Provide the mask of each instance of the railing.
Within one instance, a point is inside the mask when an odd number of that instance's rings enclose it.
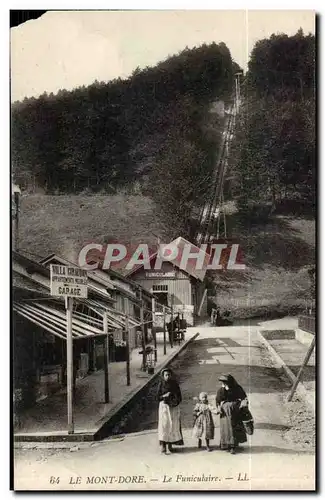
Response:
[[[315,334],[316,333],[315,330],[315,316],[309,315],[311,316],[303,315],[298,317],[298,328],[307,332]]]

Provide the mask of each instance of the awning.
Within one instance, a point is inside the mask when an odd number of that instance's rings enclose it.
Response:
[[[163,310],[165,309],[165,311],[168,315],[171,311],[171,307],[167,305],[164,305],[156,301],[155,304],[155,313],[163,314]]]
[[[83,312],[76,310],[73,311],[72,320],[72,337],[75,339],[104,335],[104,327],[103,323],[104,313],[106,313],[107,320],[108,332],[112,332],[116,330],[122,330],[125,326],[125,314],[110,307],[105,303],[99,300],[89,299],[84,299],[77,302],[84,305],[98,316],[97,318]],[[46,301],[32,300],[33,301],[19,302],[13,302],[13,310],[21,316],[29,320],[46,331],[63,339],[66,339],[67,320],[66,313],[62,303],[55,302],[61,307],[54,307]],[[140,322],[129,316],[128,320],[129,324],[129,328],[135,328],[141,326]]]
[[[56,309],[46,304],[42,304],[35,301],[21,303],[13,302],[13,310],[19,314],[50,333],[55,335],[63,339],[66,339],[67,322],[66,311],[62,310]],[[86,322],[83,314],[77,313],[73,313],[72,326],[72,338],[77,339],[91,337],[104,334],[101,321],[88,316]]]
[[[116,329],[122,329],[125,325],[125,314],[114,309],[110,307],[102,302],[98,300],[84,299],[83,303],[97,314],[104,318],[104,312],[106,312],[108,324]],[[130,329],[141,326],[141,322],[140,322],[129,316],[128,319]]]

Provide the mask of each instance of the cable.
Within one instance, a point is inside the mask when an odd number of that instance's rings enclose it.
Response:
[[[208,225],[205,234],[205,243],[209,236],[209,230],[211,225],[212,219],[211,213],[215,213],[218,206],[220,209],[221,202],[221,198],[223,194],[223,187],[227,161],[228,149],[228,143],[233,132],[234,124],[235,123],[233,113],[232,113],[228,121],[227,128],[220,157],[219,168],[219,179],[217,176],[217,180],[212,204],[210,205],[208,221]],[[218,217],[218,230],[217,234],[219,238],[220,220],[219,222],[220,214],[219,212]],[[233,107],[234,112],[236,109],[236,103],[237,101],[235,97],[235,103]]]

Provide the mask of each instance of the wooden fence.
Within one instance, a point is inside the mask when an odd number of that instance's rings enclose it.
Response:
[[[309,315],[301,315],[303,316],[299,316],[298,323],[298,328],[307,332],[315,334],[315,320],[316,322],[315,316]]]

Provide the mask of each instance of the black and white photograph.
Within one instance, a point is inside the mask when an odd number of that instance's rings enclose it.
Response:
[[[10,11],[10,119],[11,251],[11,373],[12,491],[198,491],[312,492],[316,490],[316,290],[317,286],[316,249],[316,105],[317,83],[315,10],[200,9],[77,10]]]

